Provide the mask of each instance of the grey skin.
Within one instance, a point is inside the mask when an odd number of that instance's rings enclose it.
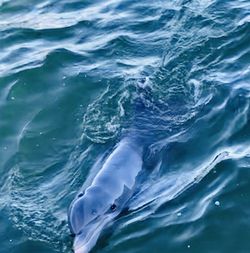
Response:
[[[113,221],[122,211],[133,194],[135,189],[135,185],[139,174],[142,169],[142,148],[134,142],[128,138],[121,140],[113,151],[108,157],[89,187],[85,190],[84,194],[80,193],[73,201],[69,209],[68,217],[71,230],[74,235],[75,235],[73,247],[75,253],[88,253],[95,245],[103,229]]]

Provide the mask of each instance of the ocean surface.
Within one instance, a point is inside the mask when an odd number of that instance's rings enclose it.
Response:
[[[139,186],[140,190],[130,202],[130,213],[116,220],[112,225],[112,234],[105,231],[92,252],[127,253],[202,253],[250,253],[250,4],[249,0],[153,0],[136,1],[126,0],[83,0],[46,0],[0,0],[0,253],[57,253],[71,253],[72,239],[67,223],[67,209],[80,187],[96,174],[96,162],[113,147],[132,126],[149,139],[148,152],[144,159],[150,172]],[[139,98],[147,110],[138,117],[134,105]]]

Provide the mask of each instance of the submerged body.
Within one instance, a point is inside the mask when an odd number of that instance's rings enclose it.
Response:
[[[123,138],[118,144],[105,161],[101,169],[96,176],[89,187],[83,192],[79,194],[71,204],[68,215],[70,227],[72,232],[75,236],[73,248],[75,253],[87,253],[94,247],[101,232],[109,223],[117,217],[124,208],[126,204],[133,194],[137,178],[142,168],[142,147],[129,138]]]

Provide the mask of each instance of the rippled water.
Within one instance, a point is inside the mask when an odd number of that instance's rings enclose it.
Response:
[[[150,140],[148,158],[154,161],[148,165],[152,171],[130,203],[130,213],[114,222],[113,234],[104,233],[93,252],[198,252],[238,252],[249,252],[250,220],[249,196],[250,192],[250,38],[250,3],[246,0],[221,1],[217,0],[125,1],[68,1],[0,0],[0,188],[0,230],[1,252],[71,252],[72,241],[67,224],[67,208],[82,184],[87,183],[96,173],[94,164],[108,151],[133,124]],[[146,108],[145,113],[135,121],[134,104],[140,98]]]

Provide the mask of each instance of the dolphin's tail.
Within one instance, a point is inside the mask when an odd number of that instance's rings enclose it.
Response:
[[[155,101],[153,89],[150,85],[145,84],[146,81],[141,79],[136,86],[136,90],[134,100],[132,106],[132,118],[130,126],[126,134],[128,136],[141,145],[146,146],[153,143],[155,139],[157,132],[159,132],[161,125],[161,115],[162,117],[161,109],[163,106],[157,101]]]
[[[155,100],[153,89],[150,85],[145,84],[144,81],[140,81],[136,86],[136,90],[134,98],[132,105],[132,118],[130,126],[125,134],[126,137],[136,145],[138,149],[142,147],[143,149],[144,163],[144,167],[151,169],[155,167],[160,160],[159,155],[161,154],[155,150],[151,148],[151,145],[158,141],[160,137],[161,128],[162,120],[161,121],[162,114],[161,110],[163,111],[165,105],[160,103]]]

